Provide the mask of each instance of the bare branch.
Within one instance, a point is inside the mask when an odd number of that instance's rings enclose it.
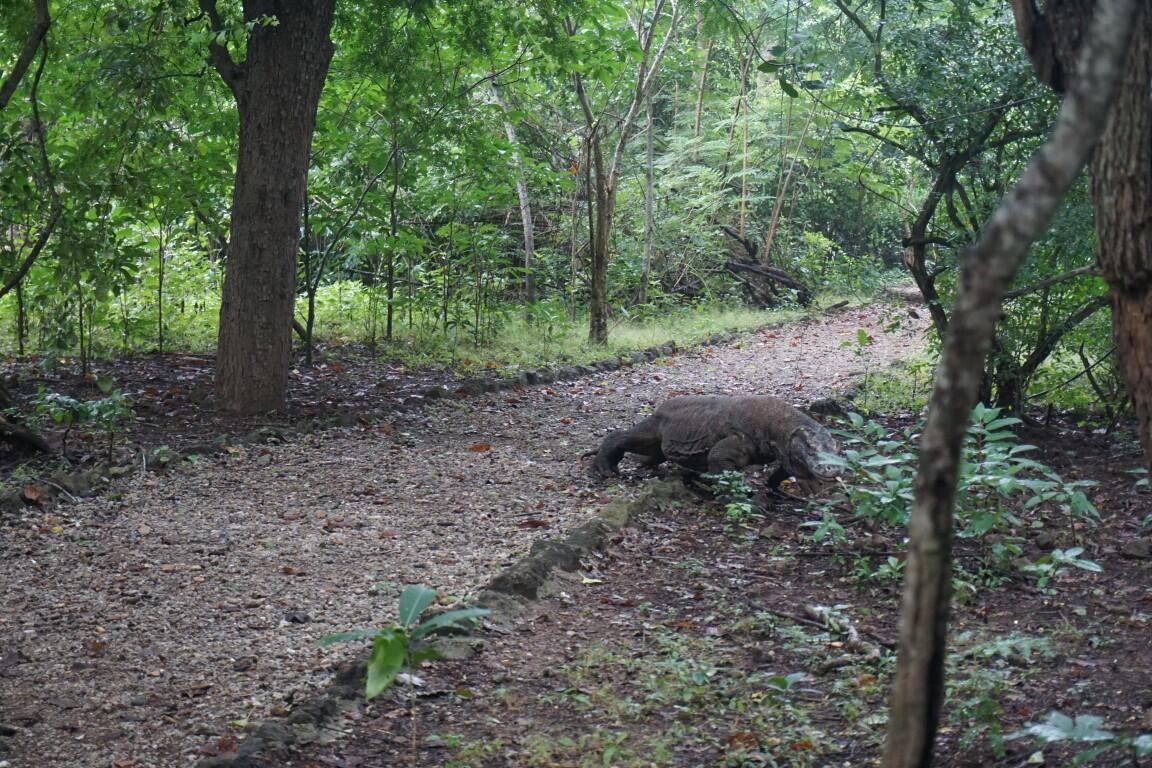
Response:
[[[1006,292],[1003,296],[1005,300],[1015,299],[1044,289],[1060,283],[1071,281],[1085,275],[1099,276],[1099,269],[1094,265],[1088,265],[1071,270],[1058,275],[1047,278],[1030,286]]]

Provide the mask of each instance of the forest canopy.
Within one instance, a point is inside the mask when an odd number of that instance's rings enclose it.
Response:
[[[374,350],[418,339],[465,339],[482,346],[515,321],[539,329],[586,322],[591,343],[603,343],[617,324],[691,306],[808,304],[816,295],[862,294],[902,274],[911,275],[939,334],[946,330],[959,264],[984,221],[1051,124],[1058,97],[1037,80],[1006,3],[942,0],[902,4],[685,2],[295,2],[277,18],[268,2],[106,2],[69,6],[8,1],[0,34],[4,79],[0,118],[0,342],[10,351],[94,356],[177,349],[219,351],[225,407],[251,412],[281,403],[293,341],[310,353],[315,339],[367,342]],[[1089,366],[1107,408],[1118,404],[1102,282],[1094,275],[1091,201],[1086,183],[1075,190],[1051,231],[1035,245],[1010,296],[990,357],[984,399],[1012,408]],[[270,377],[282,380],[261,401],[243,402]],[[260,194],[295,204],[259,208]]]

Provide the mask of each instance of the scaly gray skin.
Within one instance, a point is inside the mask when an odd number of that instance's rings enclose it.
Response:
[[[664,401],[653,414],[630,429],[613,431],[603,440],[591,468],[603,478],[616,474],[619,463],[626,453],[637,454],[646,464],[653,465],[669,460],[692,470],[714,472],[741,470],[752,464],[769,464],[778,460],[780,465],[768,480],[769,487],[774,487],[788,477],[800,479],[830,479],[839,475],[839,467],[821,460],[819,453],[838,453],[838,446],[829,432],[810,416],[780,399],[769,396],[683,396]]]

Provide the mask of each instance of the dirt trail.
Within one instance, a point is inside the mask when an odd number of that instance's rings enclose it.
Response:
[[[612,489],[589,478],[576,459],[609,429],[629,425],[651,405],[670,396],[689,393],[764,393],[802,404],[848,389],[862,376],[923,347],[924,321],[879,305],[741,337],[740,341],[573,382],[434,404],[371,429],[331,431],[282,446],[241,448],[182,473],[125,478],[111,495],[70,504],[2,531],[0,574],[5,596],[0,612],[0,724],[17,730],[13,737],[0,737],[0,765],[15,768],[114,766],[137,768],[187,765],[202,757],[201,747],[228,738],[237,722],[277,714],[326,681],[333,667],[357,649],[318,647],[315,640],[331,632],[389,622],[400,585],[419,581],[454,595],[468,594],[540,537],[555,535],[587,517]],[[859,328],[874,338],[861,358],[852,353]],[[895,332],[881,330],[895,316],[904,322]]]

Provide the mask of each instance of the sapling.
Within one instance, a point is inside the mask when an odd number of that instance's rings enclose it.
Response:
[[[452,610],[434,615],[423,621],[419,621],[420,615],[436,598],[436,591],[423,585],[411,585],[401,593],[398,603],[399,623],[378,629],[358,629],[326,636],[319,641],[321,646],[361,639],[372,638],[373,648],[368,662],[365,683],[365,698],[370,700],[378,696],[390,687],[402,672],[413,669],[423,661],[438,658],[440,654],[436,649],[425,645],[426,639],[436,634],[469,632],[475,620],[491,613],[487,608],[468,608]]]

